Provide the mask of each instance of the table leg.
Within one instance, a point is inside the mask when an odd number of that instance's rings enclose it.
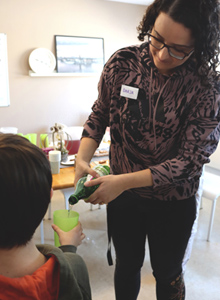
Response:
[[[74,188],[65,188],[67,189],[62,189],[61,192],[63,193],[65,202],[65,209],[69,210],[67,209],[69,209],[69,204],[68,200],[71,194],[73,194],[74,190]]]

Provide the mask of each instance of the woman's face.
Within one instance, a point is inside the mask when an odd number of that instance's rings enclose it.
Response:
[[[165,13],[161,12],[157,18],[155,22],[154,26],[151,32],[151,36],[152,35],[167,45],[175,48],[174,50],[170,49],[170,51],[174,53],[179,53],[175,50],[181,51],[185,53],[190,53],[193,49],[194,44],[194,40],[191,33],[191,30],[185,27],[181,24],[176,22]],[[150,49],[153,59],[155,65],[162,74],[171,74],[175,68],[183,64],[190,56],[186,56],[184,59],[180,60],[171,56],[168,51],[168,48],[164,47],[163,49],[159,50],[154,47],[150,44]]]

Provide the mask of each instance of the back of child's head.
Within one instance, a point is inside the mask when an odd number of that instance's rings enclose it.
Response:
[[[32,237],[37,227],[38,227],[46,212],[50,201],[50,194],[52,182],[52,177],[49,162],[42,150],[28,141],[27,139],[17,135],[9,134],[0,134],[0,248],[10,248],[27,244],[27,243]]]

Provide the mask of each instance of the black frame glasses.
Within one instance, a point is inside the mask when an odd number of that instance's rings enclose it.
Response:
[[[161,50],[166,47],[170,56],[179,60],[183,60],[186,57],[192,54],[194,50],[194,49],[189,52],[190,53],[186,53],[183,51],[177,50],[175,47],[169,46],[159,39],[152,35],[148,33],[147,33],[149,45],[150,43],[152,46],[158,50]],[[152,45],[151,37],[157,41],[157,42],[161,44],[161,45],[162,46],[158,47],[153,44]],[[179,56],[175,54],[172,53],[172,49],[176,49],[174,50],[176,51],[183,54],[183,56]]]

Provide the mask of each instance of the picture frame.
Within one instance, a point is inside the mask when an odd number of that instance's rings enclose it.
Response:
[[[56,55],[56,68],[58,73],[71,73],[80,76],[90,76],[100,74],[103,68],[104,64],[104,38],[94,37],[71,36],[59,35],[55,35]]]
[[[8,71],[8,62],[7,43],[7,35],[4,33],[0,33],[0,87],[1,85],[0,94],[0,107],[6,107],[10,106],[9,84]]]

